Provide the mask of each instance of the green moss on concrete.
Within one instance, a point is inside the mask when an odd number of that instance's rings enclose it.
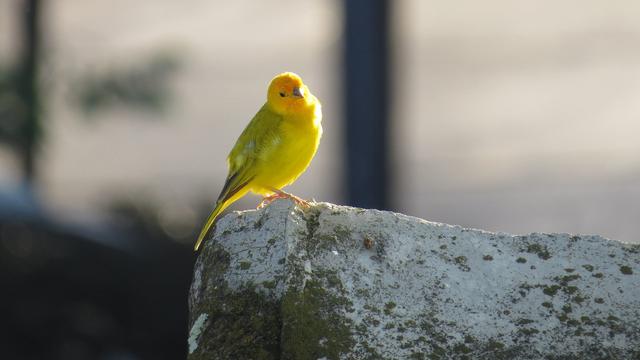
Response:
[[[392,313],[396,306],[396,303],[391,301],[392,302],[387,302],[384,307],[384,312],[386,315],[390,315]]]
[[[352,235],[351,231],[346,227],[342,225],[336,225],[332,234],[322,233],[317,233],[320,226],[320,219],[321,209],[317,207],[312,207],[304,213],[304,217],[306,224],[306,230],[300,234],[305,240],[303,245],[309,256],[312,257],[322,252],[334,250],[342,244],[347,242],[351,239]]]
[[[279,358],[280,348],[280,330],[281,320],[279,316],[279,302],[269,299],[251,287],[238,291],[230,291],[225,288],[220,288],[220,298],[210,300],[206,311],[210,316],[209,324],[200,337],[200,343],[196,352],[189,357],[189,360],[217,358],[275,359]],[[199,357],[201,353],[206,353],[206,357]]]
[[[567,321],[567,325],[572,326],[576,326],[580,325],[580,321],[579,321],[576,319],[570,319],[568,320]]]
[[[312,279],[307,281],[303,289],[299,291],[290,290],[284,295],[282,303],[283,329],[282,359],[316,359],[324,357],[328,359],[339,359],[340,355],[349,351],[354,344],[350,331],[351,321],[344,316],[346,300],[326,290],[320,281]]]
[[[367,326],[371,326],[376,327],[380,325],[380,321],[377,316],[370,315],[366,315],[363,319],[363,324],[365,324]]]
[[[574,294],[579,291],[577,286],[570,285],[572,286],[566,286],[562,288],[563,292],[570,295]]]
[[[505,348],[505,347],[504,343],[497,341],[493,339],[490,339],[487,343],[487,350],[492,351],[500,350]]]
[[[631,267],[624,265],[625,266],[620,266],[620,272],[625,275],[629,275],[633,274]]]
[[[331,272],[326,274],[326,277],[327,285],[332,288],[337,288],[342,292],[343,290],[342,283],[336,272]]]
[[[446,333],[439,329],[439,320],[430,313],[426,313],[420,318],[424,319],[418,325],[423,333],[429,341],[429,345],[430,344],[434,352],[438,353],[437,349],[448,341],[448,337]]]
[[[468,260],[466,256],[458,256],[454,258],[454,261],[461,270],[465,272],[469,272],[470,270],[470,268],[468,264]]]
[[[522,319],[517,319],[519,320],[515,323],[519,326],[527,325],[533,323],[534,321],[530,319],[524,318],[520,318]]]
[[[304,214],[304,218],[306,223],[306,234],[304,234],[307,240],[312,240],[317,231],[319,227],[319,221],[320,211],[318,208],[312,207]]]
[[[578,295],[571,299],[572,301],[573,302],[579,305],[580,305],[589,298],[584,296]]]
[[[462,343],[458,344],[456,344],[453,348],[453,352],[459,354],[468,354],[472,352],[472,349],[470,348],[466,345]]]
[[[404,326],[408,328],[414,329],[418,326],[415,320],[407,320],[404,322]]]
[[[554,280],[560,284],[562,286],[567,286],[569,282],[574,281],[580,279],[580,275],[578,274],[574,274],[570,275],[558,276],[554,277]]]
[[[317,233],[320,226],[320,208],[312,207],[303,213],[306,224],[305,232],[301,234],[304,240],[299,243],[303,256],[297,251],[287,264],[291,267],[288,274],[297,274],[288,280],[287,289],[282,299],[281,311],[282,317],[282,359],[316,359],[320,358],[339,359],[341,354],[352,350],[354,343],[351,332],[354,323],[345,314],[355,311],[352,303],[346,296],[346,291],[337,270],[326,270],[314,269],[313,274],[305,271],[304,261],[308,258],[312,259],[315,255],[335,248],[341,242],[347,241],[352,235],[346,227],[335,228],[333,235]],[[366,324],[359,324],[359,331],[367,331]]]
[[[203,289],[205,302],[196,305],[191,310],[192,315],[204,313],[208,314],[207,324],[198,339],[198,346],[194,352],[188,356],[189,360],[195,360],[215,358],[226,359],[278,359],[280,352],[280,332],[281,322],[279,309],[280,303],[251,286],[233,290],[229,288],[224,280],[223,274],[229,269],[229,254],[216,244],[206,248],[198,261],[205,263],[207,270],[202,276]]]
[[[518,328],[518,333],[523,335],[526,336],[531,336],[540,332],[538,330],[534,328],[520,328],[519,330]]]
[[[380,309],[374,306],[369,304],[366,304],[362,306],[364,309],[373,313],[380,314]]]
[[[623,250],[631,254],[640,254],[640,244],[624,244],[622,248]]]
[[[346,227],[342,225],[336,225],[334,229],[334,233],[338,241],[343,242],[351,238],[351,231]]]
[[[582,265],[583,268],[588,271],[591,272],[594,270],[594,266],[590,264],[589,264]]]
[[[558,285],[545,286],[547,285],[543,286],[543,292],[545,295],[552,296],[556,295],[558,291],[561,287]]]
[[[531,244],[530,243],[527,247],[526,252],[531,253],[535,253],[540,258],[544,260],[547,260],[551,258],[551,254],[548,250],[546,246],[547,245],[542,245],[535,243]]]

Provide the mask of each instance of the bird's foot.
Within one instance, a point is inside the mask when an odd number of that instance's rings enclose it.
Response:
[[[256,209],[261,209],[265,207],[265,206],[269,204],[273,201],[277,199],[288,198],[288,197],[282,195],[277,193],[274,193],[274,194],[264,197],[261,202],[257,207]]]
[[[278,189],[273,188],[274,189],[270,189],[275,193],[268,196],[263,199],[258,208],[262,208],[271,202],[277,199],[288,199],[292,201],[297,205],[301,207],[308,208],[312,205],[309,202],[297,196]]]
[[[286,193],[288,198],[294,202],[297,205],[301,207],[308,208],[311,206],[310,202],[292,194],[290,194]]]

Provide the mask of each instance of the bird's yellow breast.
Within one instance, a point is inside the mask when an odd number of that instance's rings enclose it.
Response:
[[[308,167],[316,152],[322,133],[321,120],[322,116],[320,104],[317,102],[304,111],[296,114],[288,114],[283,117],[279,125],[278,136],[273,137],[270,151],[265,151],[263,161],[260,161],[261,168],[253,184],[252,191],[261,194],[268,194],[272,192],[270,188],[281,188],[294,182]]]

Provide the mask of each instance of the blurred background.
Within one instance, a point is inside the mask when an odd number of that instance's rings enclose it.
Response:
[[[297,71],[323,104],[325,135],[313,164],[289,191],[308,199],[398,211],[429,220],[510,233],[557,232],[596,234],[627,242],[640,242],[640,2],[624,0],[605,4],[597,0],[448,2],[440,1],[287,0],[227,2],[206,0],[165,1],[0,0],[0,288],[0,359],[172,359],[185,357],[187,330],[187,298],[194,255],[191,249],[195,236],[221,188],[227,172],[225,158],[240,132],[264,101],[268,81],[280,71]],[[253,209],[260,199],[249,196],[236,204],[233,209]]]

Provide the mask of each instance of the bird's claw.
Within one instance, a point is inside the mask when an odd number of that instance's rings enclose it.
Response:
[[[258,205],[257,209],[260,209],[264,207],[268,204],[277,199],[288,199],[292,201],[297,205],[304,208],[308,208],[312,205],[309,202],[295,195],[287,193],[283,191],[274,189],[274,194],[264,197],[260,204]]]
[[[285,197],[279,194],[275,193],[274,194],[264,197],[262,201],[260,203],[256,208],[257,209],[261,209],[265,207],[265,206],[269,204],[273,201],[280,198],[285,198]]]
[[[301,198],[294,195],[288,194],[290,195],[290,199],[297,205],[304,208],[308,208],[311,206],[310,202],[307,201]]]

